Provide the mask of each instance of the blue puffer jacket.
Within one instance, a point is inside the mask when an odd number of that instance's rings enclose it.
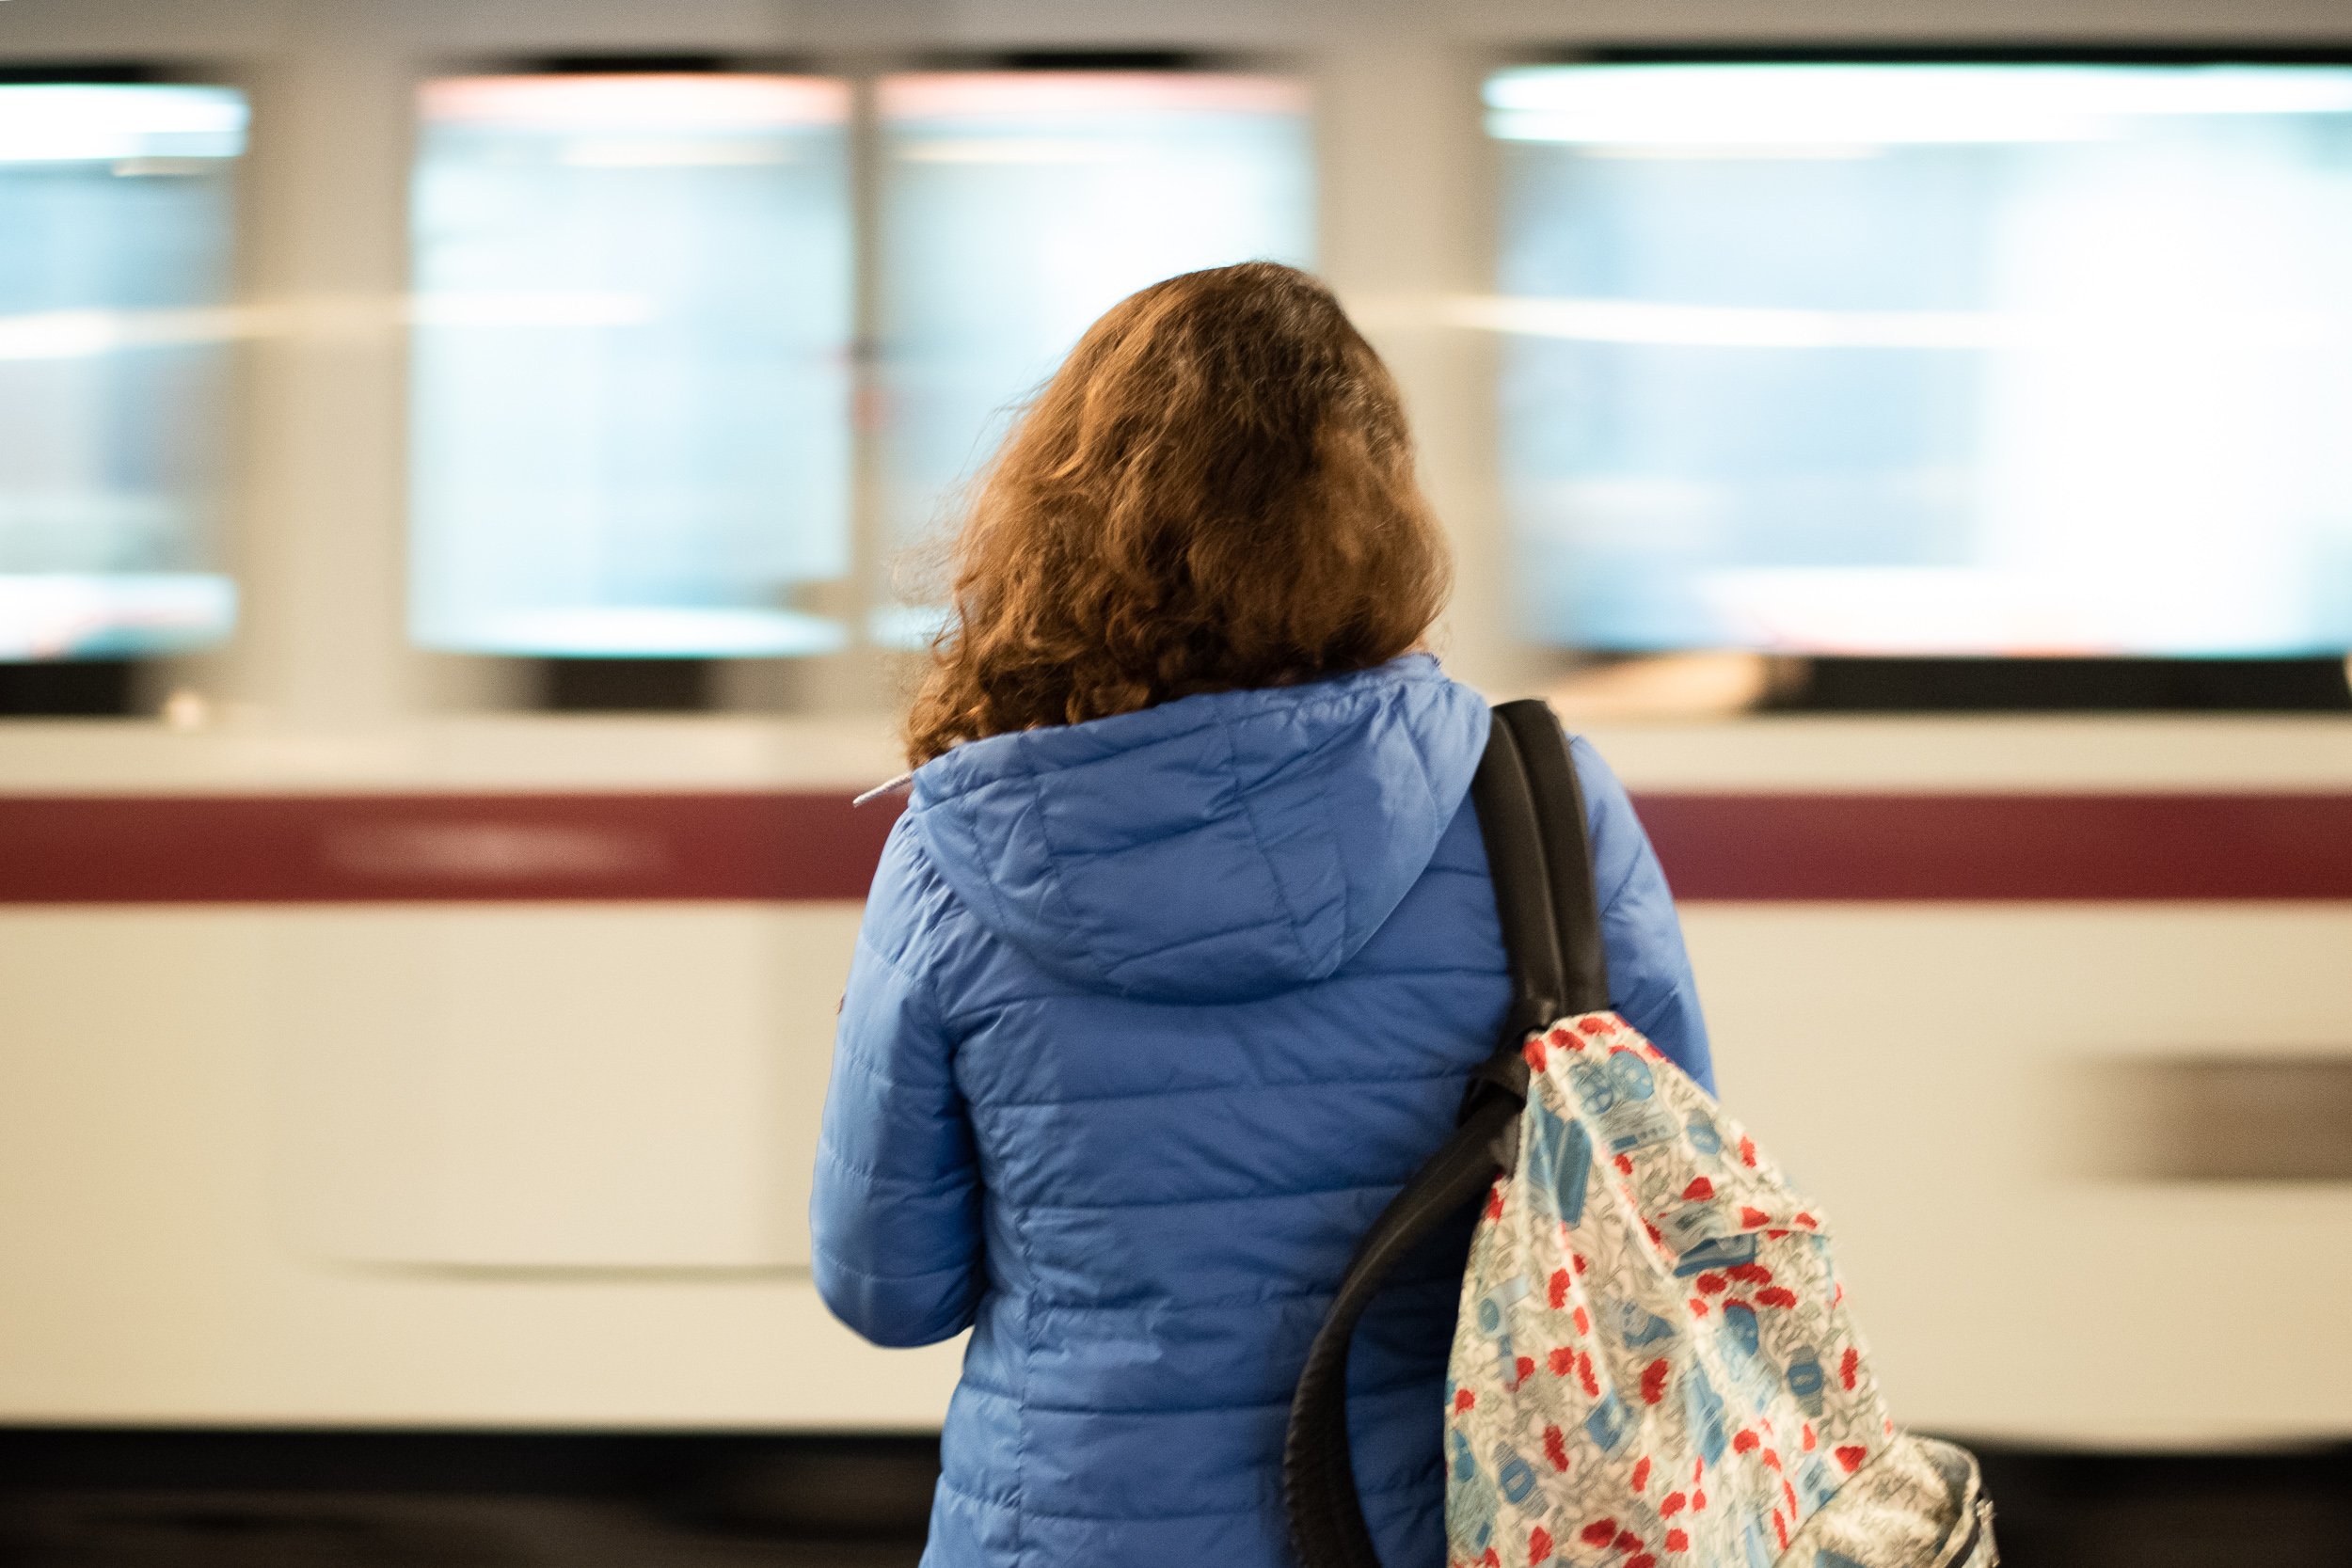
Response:
[[[1290,1561],[1278,1478],[1287,1401],[1307,1347],[1358,1237],[1453,1123],[1470,1069],[1493,1050],[1507,991],[1498,922],[1468,788],[1489,726],[1486,705],[1420,655],[1316,685],[1199,695],[1141,712],[970,742],[921,768],[873,885],[844,1005],[813,1204],[816,1282],[834,1313],[872,1341],[911,1346],[974,1330],[946,1425],[926,1568],[1276,1568]],[[1439,1403],[1469,1218],[1375,1309],[1357,1338],[1351,1406],[1357,1469],[1382,1557],[1396,1568],[1443,1563]],[[1665,881],[1622,789],[1590,748],[1579,742],[1618,1009],[1704,1083],[1709,1068],[1696,997]]]

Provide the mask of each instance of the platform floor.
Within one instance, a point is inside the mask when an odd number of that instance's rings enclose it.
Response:
[[[938,1458],[930,1439],[691,1435],[59,1431],[0,1429],[0,1568],[914,1568]],[[2352,1444],[2266,1453],[2118,1455],[1979,1445],[1996,1503],[2003,1560],[2012,1568],[2352,1568]]]

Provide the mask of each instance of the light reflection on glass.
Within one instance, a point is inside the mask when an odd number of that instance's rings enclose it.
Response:
[[[131,657],[195,649],[225,639],[235,621],[235,587],[217,568],[224,498],[234,168],[245,145],[246,105],[235,91],[192,85],[0,85],[0,659]]]
[[[2352,71],[2339,67],[1700,65],[1529,67],[1494,75],[1486,101],[1505,173],[1499,297],[1453,302],[1451,319],[1504,334],[1503,470],[1534,633],[1549,642],[1626,649],[1741,646],[1840,653],[2297,654],[2352,646]]]
[[[413,196],[412,626],[421,644],[477,652],[559,656],[785,656],[828,652],[845,641],[841,626],[808,610],[808,589],[849,572],[850,257],[844,83],[813,78],[714,74],[462,78],[426,86]]]
[[[1016,405],[1048,375],[1089,324],[1128,293],[1177,273],[1259,258],[1311,264],[1314,221],[1311,136],[1305,88],[1283,78],[1210,72],[934,72],[885,78],[881,87],[884,189],[881,309],[886,396],[883,511],[892,541],[904,546],[946,521],[959,487],[1001,438]],[[920,641],[936,617],[904,606],[877,612],[873,633],[882,642]]]

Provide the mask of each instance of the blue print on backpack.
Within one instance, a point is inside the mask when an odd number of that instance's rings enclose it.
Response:
[[[1695,1151],[1709,1156],[1719,1154],[1723,1148],[1720,1132],[1713,1121],[1704,1116],[1694,1115],[1686,1123],[1685,1132],[1691,1145]]]
[[[1808,1458],[1799,1466],[1798,1479],[1809,1513],[1823,1506],[1836,1495],[1836,1483],[1831,1481],[1825,1467],[1818,1458]]]
[[[1527,1178],[1537,1191],[1550,1196],[1562,1221],[1572,1226],[1580,1223],[1589,1183],[1592,1156],[1591,1137],[1581,1122],[1559,1117],[1539,1096],[1531,1096],[1522,1123],[1524,1136],[1528,1139]]]
[[[1630,1051],[1611,1052],[1605,1065],[1581,1056],[1568,1069],[1571,1083],[1586,1114],[1598,1121],[1610,1152],[1622,1153],[1675,1138],[1677,1124],[1657,1105],[1655,1077],[1645,1061]]]
[[[1613,1453],[1623,1444],[1633,1424],[1631,1413],[1613,1389],[1596,1406],[1583,1423],[1586,1433],[1602,1451]]]
[[[1673,1272],[1677,1277],[1690,1277],[1709,1271],[1719,1271],[1753,1262],[1759,1254],[1759,1237],[1751,1232],[1702,1242],[1684,1252]]]
[[[1824,1409],[1825,1374],[1815,1351],[1809,1347],[1804,1347],[1797,1352],[1787,1369],[1786,1379],[1788,1386],[1807,1415],[1818,1419],[1822,1416]]]
[[[1681,1380],[1685,1403],[1686,1421],[1698,1453],[1710,1465],[1719,1463],[1729,1443],[1724,1403],[1696,1363],[1687,1369]]]
[[[1727,1227],[1724,1216],[1714,1204],[1701,1202],[1681,1205],[1661,1216],[1663,1230],[1677,1248],[1687,1249],[1718,1238]]]
[[[1531,1292],[1531,1283],[1522,1276],[1514,1276],[1505,1280],[1479,1299],[1475,1307],[1479,1331],[1494,1341],[1502,1380],[1506,1389],[1516,1391],[1520,1382],[1509,1324],[1509,1309]]]
[[[1762,1358],[1760,1326],[1755,1308],[1742,1301],[1728,1301],[1723,1307],[1724,1362],[1744,1393],[1757,1405],[1767,1404],[1776,1391],[1777,1380]]]
[[[1446,1495],[1447,1537],[1457,1554],[1473,1560],[1482,1555],[1491,1541],[1499,1506],[1493,1483],[1482,1473],[1466,1438],[1456,1430],[1448,1433],[1448,1444],[1452,1453],[1452,1476]]]
[[[1523,1505],[1535,1489],[1537,1476],[1534,1468],[1511,1448],[1499,1447],[1496,1453],[1498,1484],[1504,1498],[1516,1507]]]
[[[1618,1303],[1618,1327],[1625,1345],[1638,1349],[1674,1338],[1676,1331],[1671,1323],[1632,1302]]]

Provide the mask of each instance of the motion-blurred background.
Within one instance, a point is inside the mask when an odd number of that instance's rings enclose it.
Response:
[[[1338,0],[0,0],[0,1564],[911,1564],[956,1349],[878,1353],[829,1323],[807,1280],[803,1212],[834,1007],[890,804],[848,800],[898,770],[892,708],[941,602],[927,549],[1021,399],[1104,307],[1172,272],[1266,256],[1322,271],[1401,374],[1461,568],[1448,661],[1492,695],[1548,691],[1627,777],[1682,899],[1729,1103],[1824,1200],[1898,1409],[1987,1453],[2010,1560],[2027,1568],[2352,1562],[2352,16],[2335,0],[1668,4]]]

